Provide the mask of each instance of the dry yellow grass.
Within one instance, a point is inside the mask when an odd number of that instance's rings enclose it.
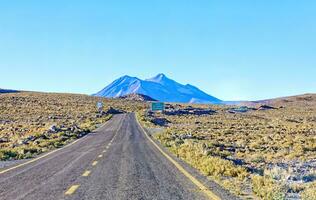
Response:
[[[303,195],[305,190],[310,190],[308,184],[316,180],[316,95],[305,95],[261,102],[273,106],[278,109],[258,110],[253,110],[243,113],[230,113],[229,110],[238,106],[216,106],[194,105],[189,106],[213,110],[217,112],[210,115],[175,115],[156,113],[151,117],[141,116],[148,126],[160,126],[151,122],[155,118],[164,119],[168,122],[164,132],[156,135],[156,138],[178,156],[206,175],[210,176],[224,186],[241,196],[255,196],[265,199],[283,199],[290,193]],[[172,106],[180,108],[188,108],[189,105]],[[251,105],[259,107],[258,102]],[[239,184],[229,184],[234,182]]]

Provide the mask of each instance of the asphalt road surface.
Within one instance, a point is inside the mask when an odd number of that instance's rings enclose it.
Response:
[[[0,199],[7,200],[16,199],[31,200],[67,199],[107,200],[124,200],[163,199],[167,200],[180,199],[199,199],[197,200],[209,199],[197,186],[174,166],[146,137],[136,121],[134,114],[123,114],[115,116],[101,128],[74,143],[33,162],[21,166],[0,174]]]

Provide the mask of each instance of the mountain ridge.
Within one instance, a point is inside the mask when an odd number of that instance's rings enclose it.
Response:
[[[215,104],[223,102],[221,100],[206,93],[194,86],[189,84],[184,85],[177,82],[169,78],[165,74],[161,73],[151,78],[142,80],[136,77],[126,75],[119,78],[115,80],[110,84],[97,93],[93,94],[93,96],[98,96],[111,98],[115,98],[131,94],[140,94],[148,96],[159,101],[166,102],[189,103],[213,103]]]

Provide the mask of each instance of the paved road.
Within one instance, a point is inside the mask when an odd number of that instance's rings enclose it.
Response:
[[[104,126],[97,131],[86,136],[75,143],[34,162],[12,170],[0,175],[0,199],[6,200],[15,199],[31,200],[38,199],[85,199],[89,200],[98,199],[120,200],[145,199],[196,199],[200,200],[207,199],[202,192],[167,159],[150,142],[142,132],[141,128],[139,127],[133,114],[117,115]]]

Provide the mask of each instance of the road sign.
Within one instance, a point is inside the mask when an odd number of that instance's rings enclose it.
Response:
[[[165,104],[162,102],[152,102],[151,105],[151,111],[164,111],[165,107]]]
[[[100,113],[103,109],[103,103],[101,102],[97,102],[97,108]]]

